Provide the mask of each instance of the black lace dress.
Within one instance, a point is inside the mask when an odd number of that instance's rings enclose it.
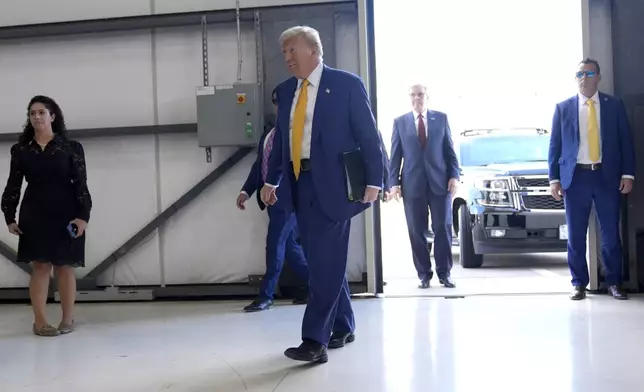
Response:
[[[18,224],[23,234],[19,237],[18,262],[44,261],[60,266],[67,265],[75,267],[83,267],[85,263],[84,251],[86,234],[74,239],[68,234],[67,227],[69,222],[77,218],[89,221],[92,202],[88,187],[84,152],[81,144],[56,135],[52,141],[43,149],[34,141],[27,143],[19,143],[11,147],[11,160],[9,177],[1,201],[1,206],[7,225],[15,222],[16,211],[20,201],[23,178],[27,181],[28,185],[21,204]]]

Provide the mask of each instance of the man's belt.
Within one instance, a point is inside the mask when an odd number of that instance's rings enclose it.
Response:
[[[301,159],[300,162],[300,171],[303,172],[309,172],[311,169],[311,164],[310,159]]]
[[[301,159],[300,162],[300,172],[308,172],[311,170],[311,166],[310,159],[306,158],[308,159]],[[292,163],[291,161],[291,168],[293,168]]]
[[[595,171],[601,169],[602,164],[600,163],[594,163],[592,164],[577,164],[577,167],[581,169],[586,170]]]

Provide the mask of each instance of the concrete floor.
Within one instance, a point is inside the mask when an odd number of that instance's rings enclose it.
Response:
[[[191,302],[92,304],[78,304],[78,330],[70,335],[53,338],[36,337],[30,333],[32,318],[28,305],[3,305],[0,310],[0,391],[97,392],[209,391],[304,392],[471,392],[547,392],[644,391],[644,374],[638,361],[644,348],[644,296],[621,302],[602,296],[590,296],[587,301],[570,302],[565,294],[571,288],[564,254],[488,257],[482,269],[466,270],[459,267],[457,251],[452,273],[458,286],[455,290],[440,288],[435,280],[430,290],[418,290],[403,218],[396,211],[400,205],[383,214],[383,248],[387,299],[354,299],[357,323],[357,341],[330,354],[329,364],[305,367],[282,356],[285,348],[299,344],[300,323],[304,307],[282,303],[266,313],[244,314],[239,310],[248,302]],[[58,305],[49,306],[53,324],[58,322]]]
[[[312,367],[299,365],[283,356],[283,349],[298,342],[303,306],[281,305],[264,313],[244,314],[238,310],[246,303],[234,302],[129,303],[117,304],[81,304],[78,308],[78,329],[74,334],[53,338],[36,337],[30,333],[31,313],[27,305],[4,305],[0,311],[0,389],[4,392],[32,391],[67,392],[239,391],[318,392],[471,392],[544,392],[640,391],[644,389],[644,375],[640,361],[644,344],[644,300],[638,297],[621,303],[604,296],[592,296],[586,301],[572,302],[562,295],[525,297],[472,297],[460,299],[401,298],[356,300],[357,340],[343,349],[332,351],[328,364]],[[50,308],[52,317],[57,316],[57,305]]]
[[[462,269],[459,263],[459,247],[453,247],[454,263],[452,275],[457,285],[456,289],[446,289],[439,285],[437,278],[432,281],[430,289],[418,289],[417,273],[414,267],[402,202],[393,201],[384,205],[382,209],[382,227],[383,273],[386,282],[385,293],[388,297],[413,296],[434,297],[509,294],[537,294],[566,293],[571,290],[570,277],[565,253],[501,255],[485,256],[483,267],[476,269]]]
[[[411,296],[435,297],[458,296],[512,294],[563,294],[571,291],[570,276],[565,254],[558,253],[542,254],[485,256],[485,265],[477,269],[463,269],[459,263],[458,248],[453,248],[454,264],[452,271],[452,275],[457,286],[455,289],[446,289],[439,284],[436,275],[430,283],[431,289],[419,289],[410,249],[407,255],[407,250],[400,246],[400,250],[395,257],[383,260],[384,279],[388,283],[385,287],[385,293],[388,297]]]

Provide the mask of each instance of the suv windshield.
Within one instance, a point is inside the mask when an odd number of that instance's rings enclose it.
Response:
[[[493,164],[516,163],[538,161],[547,161],[549,145],[549,135],[523,135],[494,136],[488,137],[473,137],[462,140],[460,148],[460,162],[463,167],[470,166],[483,166]]]

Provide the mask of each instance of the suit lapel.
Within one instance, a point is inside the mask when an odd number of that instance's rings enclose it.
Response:
[[[289,81],[284,89],[285,97],[281,99],[278,110],[279,112],[278,119],[282,133],[282,137],[283,155],[286,155],[288,162],[290,159],[290,114],[293,103],[295,93],[298,83],[297,78],[292,77]]]
[[[417,129],[415,123],[416,119],[416,115],[414,111],[411,111],[406,117],[407,128],[410,136],[414,141],[415,139],[415,144],[420,148],[422,148],[418,136]]]
[[[427,110],[426,115],[426,124],[427,142],[426,149],[427,147],[431,143],[430,139],[438,137],[435,127],[436,128],[435,114],[432,110]]]
[[[580,139],[579,116],[579,104],[580,106],[579,98],[580,97],[576,96],[572,103],[573,103],[571,106],[572,116],[574,127],[575,132],[574,133],[574,139],[576,143],[578,147],[580,143]]]
[[[266,132],[260,137],[258,144],[258,154],[260,161],[261,162],[263,158],[264,148],[264,141],[265,141],[267,136],[270,131]]]
[[[257,166],[258,170],[256,172],[257,181],[263,186],[263,177],[262,172],[263,168],[264,148],[265,141],[270,131],[264,133],[260,138],[258,143],[257,162]]]
[[[608,114],[611,108],[608,106],[609,104],[607,97],[603,93],[599,92],[598,97],[600,108],[600,132],[601,146],[605,145],[605,141],[608,136],[607,127],[605,126],[607,117],[608,119]]]
[[[330,83],[329,78],[328,66],[324,65],[322,71],[318,87],[315,105],[313,111],[312,135],[311,136],[312,140],[315,140],[320,137],[319,125],[321,120],[324,119],[314,114],[319,111],[323,113],[327,113],[330,112],[325,110],[329,103],[327,100],[331,95],[326,92]]]

